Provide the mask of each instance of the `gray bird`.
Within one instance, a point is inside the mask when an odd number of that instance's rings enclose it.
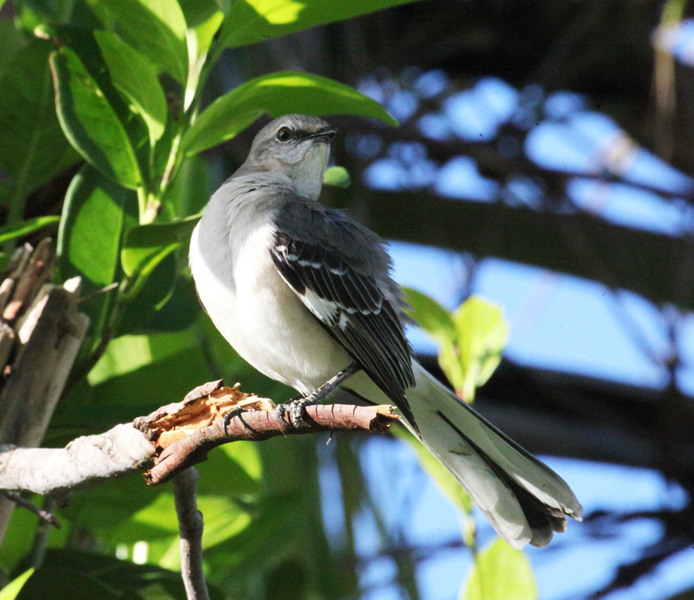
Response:
[[[323,387],[328,381],[363,401],[394,404],[403,414],[407,426],[451,472],[484,513],[500,536],[514,547],[547,545],[555,532],[566,531],[566,515],[581,521],[582,507],[567,484],[547,466],[530,455],[433,378],[414,360],[404,333],[406,318],[402,312],[402,291],[390,276],[391,260],[377,235],[338,211],[327,209],[318,202],[335,130],[324,120],[302,115],[288,115],[272,121],[257,134],[245,163],[213,195],[191,238],[190,263],[200,301],[219,331],[243,358],[266,376],[293,387],[312,402],[331,389]]]

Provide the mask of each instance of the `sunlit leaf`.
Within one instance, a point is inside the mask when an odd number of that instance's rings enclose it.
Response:
[[[379,104],[351,87],[327,78],[305,73],[287,71],[269,74],[250,80],[219,98],[204,110],[184,136],[182,146],[185,152],[190,155],[214,146],[233,137],[252,123],[264,113],[274,117],[292,113],[303,113],[319,116],[342,113],[373,117],[392,125],[398,125],[392,116]]]
[[[323,182],[326,185],[343,188],[348,188],[351,184],[351,178],[348,171],[344,167],[336,166],[328,168],[325,172]]]
[[[73,179],[66,195],[57,245],[61,274],[63,281],[78,274],[82,277],[89,293],[113,282],[117,271],[121,236],[124,219],[124,205],[129,192],[111,181],[89,165],[85,165]]]
[[[513,548],[498,537],[476,555],[473,568],[460,600],[537,600],[537,590],[530,562],[523,552]]]
[[[0,243],[23,237],[43,229],[56,226],[60,221],[60,217],[56,216],[44,216],[23,221],[0,228]]]
[[[113,182],[87,163],[73,179],[65,197],[57,245],[59,274],[63,281],[75,276],[81,276],[83,295],[93,294],[116,280],[118,272],[120,247],[124,220],[125,203],[129,200],[135,203],[135,194]],[[104,328],[113,294],[97,294],[82,305],[80,309],[90,317],[90,333],[98,336]]]
[[[36,569],[32,568],[26,571],[6,585],[0,592],[0,600],[15,600],[27,580],[32,576]],[[2,5],[2,0],[0,0],[0,8]]]
[[[92,386],[112,378],[123,375],[142,368],[152,363],[161,361],[195,345],[195,338],[191,331],[173,334],[157,335],[126,335],[111,340],[105,353],[89,374],[89,381]]]
[[[126,41],[142,51],[155,63],[159,65],[181,83],[185,83],[187,75],[188,57],[186,42],[186,21],[178,2],[166,0],[100,0],[100,4],[116,19],[123,25],[122,34]]]
[[[222,45],[235,47],[259,42],[274,37],[287,34],[318,25],[348,19],[360,15],[407,3],[414,0],[317,0],[236,0],[231,4],[220,39]]]
[[[140,114],[146,123],[150,136],[150,142],[152,146],[163,134],[166,123],[168,110],[165,95],[158,79],[157,70],[150,61],[124,41],[116,33],[97,30],[94,34],[109,71],[113,85],[126,99],[130,105],[132,110]]]
[[[441,305],[429,297],[413,289],[405,288],[406,302],[409,306],[406,310],[409,315],[413,318],[422,329],[430,335],[439,343],[449,343],[454,344],[457,336],[455,325],[451,316]]]
[[[148,272],[189,237],[200,218],[200,214],[174,222],[162,224],[153,224],[134,227],[128,231],[121,257],[124,270],[128,276]]]
[[[501,353],[506,344],[508,336],[508,325],[500,308],[477,296],[472,296],[461,305],[453,314],[453,320],[457,329],[459,355],[464,375],[464,379],[462,391],[463,397],[466,401],[473,401],[475,389],[486,382],[498,365],[501,359]]]
[[[85,159],[107,176],[125,187],[136,188],[141,182],[141,175],[135,154],[124,128],[99,87],[86,69],[78,56],[68,48],[64,48],[51,54],[51,66],[54,74],[57,112],[63,130],[73,146],[80,152]]]

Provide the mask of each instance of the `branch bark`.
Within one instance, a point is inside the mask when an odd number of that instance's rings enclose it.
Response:
[[[202,542],[202,535],[204,526],[202,513],[197,509],[196,494],[199,473],[192,467],[181,472],[173,481],[175,505],[179,524],[181,561],[181,572],[188,600],[209,600],[209,594],[203,571]]]
[[[383,432],[398,419],[391,406],[318,405],[307,407],[308,423],[298,427],[276,416],[273,402],[226,386],[219,380],[196,388],[181,402],[162,407],[147,417],[140,417],[131,424],[121,424],[104,433],[75,439],[62,449],[24,448],[9,445],[0,445],[0,490],[15,492],[24,491],[53,496],[60,503],[66,503],[73,492],[112,478],[126,476],[150,468],[144,475],[148,484],[155,485],[168,481],[182,471],[204,460],[211,449],[222,444],[240,440],[259,441],[281,435],[309,434],[325,431],[352,431]],[[224,433],[223,416],[242,406],[250,411],[234,417]]]

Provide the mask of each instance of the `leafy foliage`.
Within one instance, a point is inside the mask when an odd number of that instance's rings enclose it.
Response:
[[[489,544],[477,554],[472,572],[465,587],[461,600],[537,600],[537,591],[529,560],[522,552],[511,547],[498,538]]]
[[[8,223],[0,229],[0,241],[8,247],[19,238],[58,227],[58,282],[80,275],[85,297],[81,307],[92,321],[63,402],[59,405],[45,443],[61,445],[81,433],[94,433],[175,400],[203,381],[221,374],[275,400],[288,399],[292,392],[261,377],[240,359],[201,313],[186,265],[186,244],[208,195],[208,167],[201,152],[232,138],[265,114],[273,116],[294,112],[322,115],[349,113],[397,124],[380,104],[342,83],[309,73],[283,71],[250,79],[203,108],[207,78],[222,50],[400,4],[408,0],[293,1],[289,0],[75,0],[70,11],[57,1],[16,0],[18,30],[0,22],[0,201],[7,205]],[[259,446],[240,442],[213,453],[201,469],[199,504],[205,516],[205,558],[214,597],[353,597],[360,592],[357,574],[341,565],[323,524],[315,440],[274,440]],[[0,594],[0,598],[185,598],[178,571],[178,532],[170,488],[152,489],[133,478],[108,483],[77,493],[73,502],[59,511],[65,530],[51,533],[48,553],[40,568],[26,570],[36,518],[16,510],[0,554],[0,564],[17,577]],[[449,349],[447,363],[453,369],[464,391],[481,384],[494,368],[506,333],[493,329],[494,314],[480,304],[451,316],[421,298],[411,297],[416,313]],[[23,220],[26,196],[69,167],[72,178],[60,215]],[[350,532],[359,515],[363,488],[357,452],[343,443],[341,467]],[[335,166],[326,173],[326,184],[345,187],[351,182],[345,169]],[[442,483],[462,511],[470,512],[470,501],[457,484]],[[429,454],[421,453],[425,468],[443,482],[447,474]],[[145,565],[114,557],[132,558],[141,547],[146,548]]]
[[[433,300],[425,295],[410,289],[407,293],[407,302],[411,307],[410,314],[421,327],[434,338],[439,348],[439,361],[442,369],[460,397],[469,402],[474,400],[475,390],[486,382],[499,364],[502,351],[508,338],[508,326],[499,307],[493,305],[479,297],[473,296],[464,302],[460,307],[450,314]]]

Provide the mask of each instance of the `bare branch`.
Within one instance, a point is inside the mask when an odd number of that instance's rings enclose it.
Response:
[[[391,406],[320,405],[307,407],[308,423],[298,428],[275,415],[273,401],[240,392],[237,386],[229,388],[220,380],[196,388],[181,402],[162,407],[150,415],[136,419],[134,424],[121,424],[102,434],[77,438],[63,449],[21,448],[10,445],[0,446],[0,490],[27,491],[55,497],[59,502],[75,491],[115,477],[122,477],[152,467],[145,475],[147,482],[152,485],[168,481],[180,472],[205,459],[210,449],[225,443],[241,440],[259,441],[278,435],[305,434],[327,431],[361,431],[384,432],[397,418]],[[225,435],[222,416],[241,407],[249,411],[231,419]]]
[[[196,498],[196,491],[199,475],[193,466],[177,474],[173,481],[175,505],[179,524],[181,561],[181,572],[188,600],[209,600],[209,595],[203,571],[202,543],[203,523],[203,517],[197,507]]]
[[[49,511],[40,508],[18,494],[6,491],[2,494],[11,501],[19,506],[28,510],[39,517],[44,522],[58,529],[62,527],[58,519]]]

